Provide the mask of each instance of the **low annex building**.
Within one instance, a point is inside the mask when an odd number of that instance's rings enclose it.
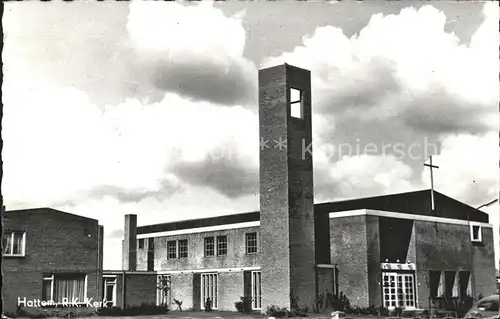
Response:
[[[103,265],[103,227],[99,225],[97,220],[75,215],[49,208],[38,208],[19,210],[3,211],[3,240],[2,244],[3,250],[2,270],[3,274],[3,312],[15,314],[19,308],[51,308],[60,306],[69,312],[79,307],[85,307],[90,303],[93,307],[95,302],[102,302],[101,280]]]

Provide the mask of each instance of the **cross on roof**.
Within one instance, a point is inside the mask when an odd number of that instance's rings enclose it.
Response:
[[[439,168],[439,166],[433,165],[432,161],[432,157],[431,155],[429,161],[430,163],[428,164],[424,163],[424,167],[425,166],[430,168],[431,188],[431,210],[433,211],[435,210],[434,193],[433,173],[433,171],[434,168]]]

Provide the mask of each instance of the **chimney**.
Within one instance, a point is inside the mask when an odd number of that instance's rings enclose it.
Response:
[[[126,214],[125,217],[124,235],[122,255],[122,266],[123,270],[132,271],[136,271],[137,261],[137,215],[133,214]]]

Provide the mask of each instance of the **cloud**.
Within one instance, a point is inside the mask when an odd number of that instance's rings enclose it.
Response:
[[[136,98],[146,103],[160,102],[165,92],[177,93],[188,99],[212,102],[227,106],[238,105],[252,106],[256,98],[256,88],[254,82],[257,73],[255,65],[242,56],[246,40],[245,30],[242,26],[243,13],[228,17],[211,4],[204,3],[187,5],[173,2],[145,2],[135,1],[130,3],[108,3],[103,6],[77,4],[69,6],[65,3],[54,3],[49,11],[41,4],[34,3],[22,4],[9,4],[3,22],[5,35],[4,62],[7,67],[4,72],[6,80],[23,87],[36,88],[39,82],[71,87],[84,91],[98,106],[115,105],[123,102],[128,98]],[[115,13],[110,18],[107,12],[111,10]]]
[[[256,117],[251,111],[239,106],[231,108],[222,108],[207,102],[193,102],[168,93],[161,102],[145,106],[136,100],[130,100],[115,107],[109,107],[103,110],[91,102],[87,94],[72,88],[41,87],[28,93],[11,88],[4,95],[4,115],[7,120],[3,128],[4,150],[4,196],[20,202],[30,202],[34,205],[48,205],[62,201],[82,200],[85,196],[100,197],[112,195],[126,202],[141,199],[149,196],[166,198],[183,189],[183,184],[197,181],[186,171],[203,167],[208,177],[220,170],[251,176],[255,175],[257,165],[258,139]],[[203,183],[206,187],[212,187],[228,194],[238,188],[235,181],[225,189],[220,179],[207,178]],[[254,190],[242,187],[240,196]],[[215,156],[220,156],[218,164],[209,161]],[[233,144],[233,149],[225,148]]]
[[[498,69],[490,66],[498,64],[498,56],[491,55],[491,46],[497,46],[498,31],[490,14],[474,36],[470,46],[459,45],[459,40],[454,34],[445,32],[446,16],[429,5],[418,9],[405,8],[397,15],[373,15],[367,26],[357,34],[348,39],[340,29],[332,26],[319,27],[312,36],[304,37],[302,46],[296,47],[293,51],[265,60],[262,64],[266,66],[285,62],[310,69],[313,75],[313,93],[316,114],[335,114],[337,122],[355,117],[364,123],[383,118],[389,121],[403,121],[407,128],[420,132],[451,133],[466,132],[474,134],[496,129],[490,118],[497,117],[498,85]]]
[[[141,67],[145,67],[148,79],[154,87],[163,91],[176,92],[186,97],[198,100],[205,100],[225,105],[244,104],[255,101],[256,93],[254,81],[256,69],[253,63],[243,58],[246,36],[241,20],[242,14],[227,18],[221,10],[214,8],[211,3],[201,3],[195,6],[187,6],[177,3],[145,2],[132,2],[131,4],[127,27],[135,50],[140,57]]]
[[[316,201],[338,200],[352,198],[374,196],[396,192],[402,192],[412,190],[416,186],[409,183],[412,177],[413,171],[409,166],[398,160],[392,156],[361,155],[357,156],[345,156],[333,165],[328,167],[320,165],[316,165],[315,184],[316,196]]]
[[[459,158],[462,151],[471,154],[466,148],[453,151],[450,145],[452,136],[460,136],[484,147],[480,151],[489,152],[496,161],[497,143],[489,144],[493,135],[498,139],[498,66],[497,50],[498,46],[498,7],[487,4],[484,9],[485,19],[467,45],[462,45],[456,35],[445,31],[446,15],[431,6],[424,6],[419,9],[405,8],[398,14],[372,16],[368,24],[357,34],[348,38],[340,28],[332,26],[318,27],[313,34],[304,36],[302,45],[280,55],[263,60],[262,66],[276,65],[284,62],[311,70],[313,91],[313,128],[315,132],[315,172],[317,196],[322,197],[374,195],[383,193],[429,187],[422,164],[431,155],[444,154],[443,167],[449,162],[459,163],[448,152]],[[490,171],[496,169],[497,163],[482,163],[476,152],[469,156],[470,165],[456,168],[455,173],[461,170],[474,174],[473,166],[489,165]],[[498,173],[490,172],[492,177],[482,181],[481,189],[487,194],[497,192]],[[458,183],[459,177],[445,176],[452,182],[442,188],[446,191]],[[374,178],[373,170],[393,172],[381,179]],[[465,190],[455,194],[459,200],[470,200]],[[369,155],[365,149],[376,150]],[[348,145],[347,154],[341,147]],[[391,167],[398,168],[396,174]],[[336,152],[327,151],[333,147]],[[388,167],[381,163],[391,163]]]
[[[491,132],[486,134],[473,136],[465,134],[459,134],[446,136],[442,138],[442,150],[440,154],[433,158],[433,162],[440,167],[435,173],[435,183],[437,191],[442,190],[449,196],[460,199],[466,203],[473,206],[478,206],[498,197],[498,180],[500,173],[498,162],[499,155],[498,142],[498,133]],[[428,183],[429,175],[428,171],[422,173],[422,179]]]

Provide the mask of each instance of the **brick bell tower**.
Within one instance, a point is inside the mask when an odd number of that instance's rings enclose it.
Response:
[[[274,305],[290,309],[307,306],[310,310],[315,302],[316,290],[314,220],[313,204],[314,200],[312,152],[311,147],[312,137],[311,122],[311,80],[310,71],[284,64],[259,71],[260,172],[260,215],[262,287],[262,310],[266,310],[267,306]]]

